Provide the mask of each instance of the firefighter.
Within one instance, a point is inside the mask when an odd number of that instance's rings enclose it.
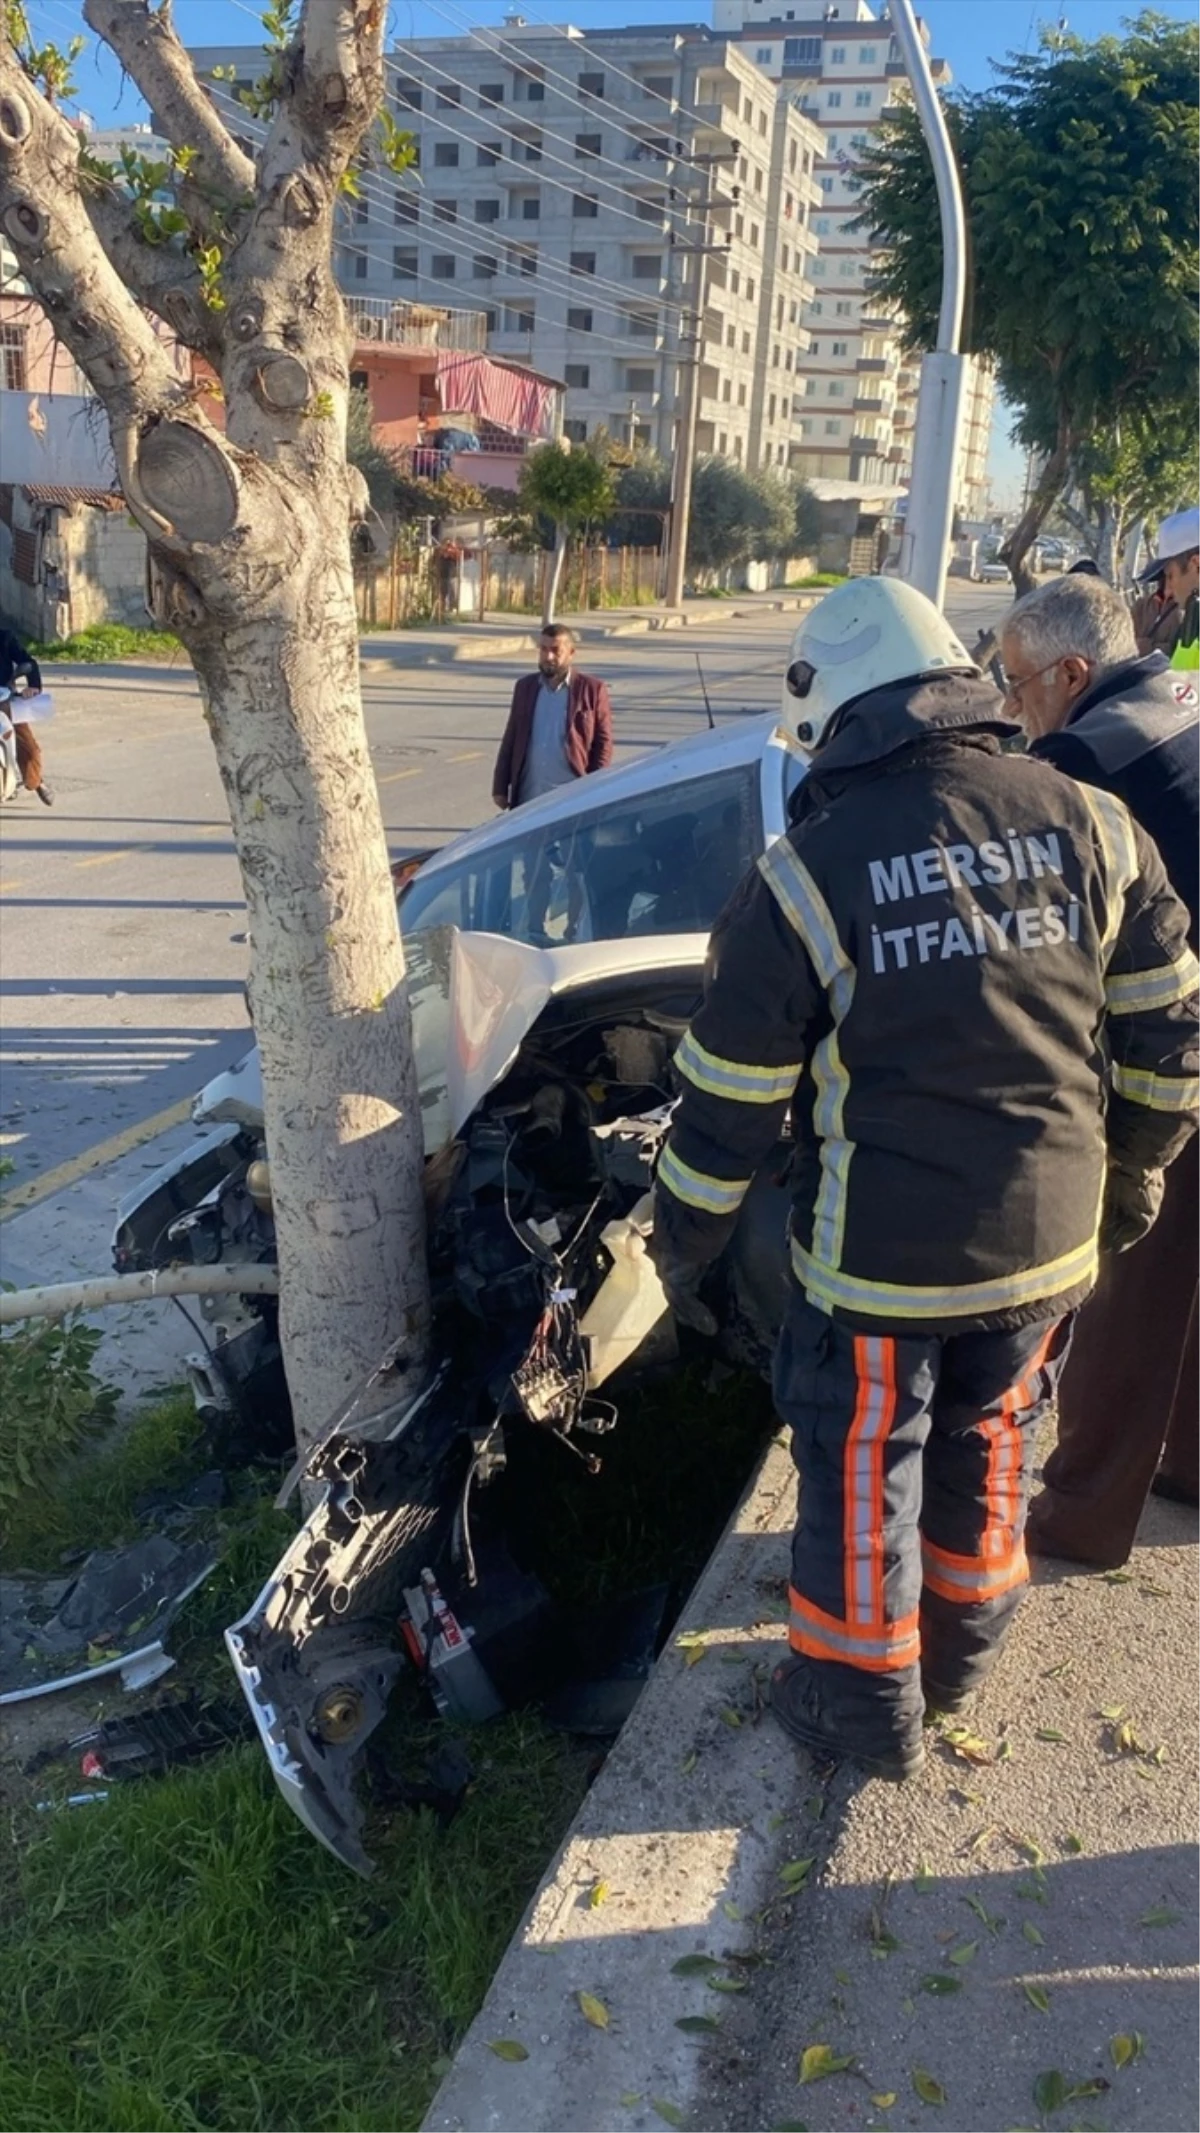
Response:
[[[912,587],[867,577],[830,592],[798,630],[788,677],[799,740],[812,754],[789,828],[740,885],[713,929],[702,1004],[675,1057],[682,1095],[656,1182],[653,1254],[677,1319],[711,1334],[717,1321],[699,1294],[706,1270],[730,1238],[751,1179],[793,1119],[790,1295],[775,1358],[775,1402],[790,1427],[801,1484],[792,1562],[789,1655],[773,1674],[773,1707],[786,1732],[818,1754],[849,1757],[896,1781],[920,1768],[924,1709],[961,1710],[993,1664],[1027,1578],[1023,1533],[1033,1440],[1067,1352],[1072,1315],[1094,1285],[1099,1250],[1129,1247],[1153,1224],[1166,1167],[1189,1139],[1198,1086],[1194,1020],[1198,968],[1187,941],[1188,920],[1153,847],[1118,800],[1000,747],[1014,729],[943,616]]]

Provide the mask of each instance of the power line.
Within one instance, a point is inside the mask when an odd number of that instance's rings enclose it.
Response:
[[[644,84],[616,64],[607,53],[596,52],[587,44],[586,37],[580,37],[577,42],[567,30],[528,9],[529,19],[570,45],[571,49],[585,53],[598,61],[619,78],[638,88],[643,88]],[[693,122],[703,125],[709,124],[697,111],[680,102],[680,108]],[[723,43],[730,40],[717,40]]]

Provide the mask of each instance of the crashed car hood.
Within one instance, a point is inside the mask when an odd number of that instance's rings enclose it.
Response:
[[[413,1034],[426,1154],[431,1154],[453,1137],[511,1065],[523,1041],[550,999],[608,978],[704,964],[707,934],[668,935],[547,948],[535,947],[497,935],[438,928],[406,938]],[[257,1047],[202,1089],[192,1110],[196,1124],[232,1123],[260,1132],[264,1121],[261,1065]]]

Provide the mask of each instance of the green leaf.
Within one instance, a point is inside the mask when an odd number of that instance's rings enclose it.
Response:
[[[1035,1738],[1039,1741],[1058,1744],[1064,1743],[1068,1737],[1059,1729],[1047,1726],[1040,1726],[1035,1729]]]
[[[624,2091],[618,2099],[622,2108],[632,2109],[641,2103],[642,2097],[640,2092]]]
[[[576,1996],[580,2011],[591,2026],[604,2030],[608,2029],[610,2022],[609,2010],[605,2003],[591,1993],[580,1990]]]
[[[1139,1917],[1138,1923],[1142,1926],[1154,1928],[1171,1926],[1179,1922],[1183,1915],[1179,1910],[1160,1904],[1151,1907]]]
[[[500,2038],[489,2043],[489,2048],[494,2055],[503,2061],[516,2063],[528,2060],[529,2053],[526,2047],[516,2038]]]
[[[671,1967],[672,1975],[687,1977],[703,1975],[720,1966],[720,1959],[703,1953],[699,1952],[680,1957]]]
[[[1136,2062],[1142,2055],[1144,2047],[1144,2038],[1140,2032],[1135,2031],[1128,2033],[1118,2033],[1109,2039],[1109,2051],[1111,2062],[1117,2071]]]
[[[978,1942],[971,1941],[951,1949],[947,1959],[952,1965],[963,1966],[970,1964],[974,1959],[978,1949]]]
[[[924,2068],[914,2067],[911,2076],[913,2087],[920,2100],[927,2105],[936,2106],[943,2106],[947,2100],[946,2092],[938,2080]]]
[[[787,1862],[779,1871],[779,1879],[787,1890],[794,1891],[803,1886],[816,1862],[814,1856]]]
[[[836,2055],[828,2044],[818,2043],[807,2046],[801,2054],[798,2077],[800,2085],[805,2085],[850,2069],[854,2066],[853,2055]]]
[[[1069,2085],[1059,2069],[1050,2069],[1038,2074],[1033,2085],[1033,2097],[1038,2110],[1046,2114],[1055,2113],[1069,2098]]]
[[[1032,1945],[1039,1946],[1044,1945],[1044,1936],[1038,1927],[1031,1921],[1022,1921],[1022,1935]]]
[[[659,2118],[674,2128],[682,2128],[686,2124],[684,2113],[672,2102],[666,2099],[652,2096],[650,2100],[651,2106]]]
[[[870,2100],[873,2106],[878,2109],[885,2110],[891,2109],[897,2101],[897,2092],[876,2092],[871,2095]]]
[[[932,1996],[949,1996],[962,1990],[962,1979],[942,1973],[932,1973],[923,1977],[920,1984],[920,1990]]]
[[[685,1776],[690,1775],[696,1766],[698,1759],[697,1751],[692,1751],[685,1758],[681,1766],[681,1774]]]
[[[936,1878],[928,1865],[922,1864],[917,1873],[913,1878],[912,1885],[915,1892],[922,1895],[932,1893],[936,1886]]]
[[[610,1892],[608,1883],[604,1880],[598,1880],[587,1892],[587,1908],[598,1908],[606,1901]]]
[[[726,1994],[739,1994],[748,1990],[748,1984],[746,1980],[723,1976],[709,1975],[706,1981],[709,1989]]]
[[[744,1915],[741,1909],[731,1901],[725,1899],[722,1903],[723,1914],[732,1922],[737,1923],[742,1922]]]
[[[687,2034],[710,2034],[720,2030],[720,2018],[704,2015],[690,2015],[676,2019],[674,2026]]]
[[[1083,1843],[1079,1836],[1073,1832],[1067,1832],[1063,1839],[1064,1850],[1070,1854],[1075,1855],[1081,1854],[1084,1849]]]
[[[1027,1999],[1032,2006],[1044,2015],[1048,2015],[1050,2011],[1050,1999],[1049,1994],[1044,1987],[1027,1980],[1022,1980],[1022,1989]]]
[[[1122,1570],[1111,1570],[1103,1573],[1103,1581],[1110,1585],[1122,1585],[1134,1583],[1134,1573]]]

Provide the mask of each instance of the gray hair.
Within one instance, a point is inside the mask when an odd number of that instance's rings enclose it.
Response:
[[[1122,596],[1100,577],[1070,574],[1040,587],[1017,602],[999,629],[1002,643],[1014,638],[1024,653],[1041,665],[1074,655],[1103,670],[1137,657],[1137,644],[1131,616]]]

